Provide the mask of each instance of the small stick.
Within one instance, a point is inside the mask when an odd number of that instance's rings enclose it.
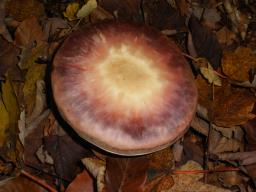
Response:
[[[229,167],[225,167],[216,169],[208,170],[177,170],[173,171],[173,174],[207,174],[215,172],[222,172],[233,171],[237,171],[241,170],[239,168]]]
[[[51,192],[57,192],[57,190],[52,187],[45,182],[44,180],[40,179],[35,176],[32,175],[24,170],[21,170],[21,174],[27,177],[38,184],[46,189]]]

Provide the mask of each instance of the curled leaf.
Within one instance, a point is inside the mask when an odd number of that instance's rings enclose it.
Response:
[[[65,12],[63,12],[64,17],[65,17],[70,21],[76,20],[77,19],[76,14],[79,8],[79,3],[70,3],[66,8]]]
[[[93,10],[97,8],[97,1],[95,0],[89,0],[87,3],[82,6],[82,8],[78,11],[76,16],[79,18],[83,18],[89,15],[90,15],[90,14]]]

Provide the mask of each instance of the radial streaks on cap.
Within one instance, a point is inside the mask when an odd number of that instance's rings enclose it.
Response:
[[[192,82],[193,76],[184,59],[176,47],[163,38],[153,34],[148,35],[143,29],[138,31],[133,27],[127,32],[122,31],[127,25],[122,26],[114,30],[109,27],[100,27],[78,41],[74,38],[69,39],[56,56],[54,62],[54,69],[52,77],[54,95],[59,109],[64,117],[81,136],[100,147],[113,152],[128,154],[124,151],[134,150],[134,154],[149,151],[154,151],[154,149],[167,144],[176,138],[180,132],[185,130],[195,110],[197,94],[195,86]],[[73,48],[77,50],[75,59],[70,56],[66,57],[62,55],[66,50],[74,41],[78,44]],[[83,32],[78,32],[79,37]]]

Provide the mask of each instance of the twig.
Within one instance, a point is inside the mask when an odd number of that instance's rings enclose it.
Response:
[[[216,169],[208,170],[176,170],[171,173],[176,174],[207,174],[217,172],[224,172],[233,171],[237,171],[241,170],[239,168],[231,167],[225,167]]]
[[[32,175],[24,170],[21,170],[21,174],[27,177],[38,184],[46,189],[51,192],[57,192],[57,190],[52,187],[43,180],[38,178],[37,177]]]

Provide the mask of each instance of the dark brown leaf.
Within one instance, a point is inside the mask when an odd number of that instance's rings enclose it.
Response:
[[[245,123],[249,120],[254,118],[256,116],[255,115],[251,113],[253,109],[256,100],[255,96],[248,91],[243,89],[234,89],[230,86],[225,86],[218,90],[216,89],[214,102],[213,117],[213,121],[216,125],[224,127],[231,127],[236,125],[240,125]]]
[[[87,149],[86,149],[74,141],[70,136],[66,135],[62,136],[53,135],[51,136],[44,137],[44,144],[46,149],[54,159],[54,164],[56,172],[59,175],[63,178],[67,180],[72,180],[75,176],[77,174],[77,170],[79,167],[80,160],[84,157],[89,156],[90,154]]]
[[[142,188],[146,181],[147,177],[147,171],[149,160],[147,156],[142,156],[138,157],[133,157],[129,158],[119,157],[109,157],[107,158],[106,179],[106,191],[109,192],[119,191],[128,192],[132,191],[135,192],[141,192]]]
[[[0,188],[0,192],[28,192],[26,191],[35,192],[45,192],[49,191],[45,189],[33,181],[25,177],[21,176],[8,180],[5,181],[1,181]]]
[[[18,63],[18,56],[20,52],[20,49],[17,47],[13,45],[6,40],[0,36],[0,79],[2,79],[6,73],[8,71],[9,71],[9,75],[11,76],[13,80],[22,80],[21,72],[20,71],[17,65]]]
[[[15,20],[22,21],[27,18],[34,16],[38,18],[42,17],[44,14],[44,7],[42,3],[40,1],[36,0],[23,0],[21,1],[11,0],[6,2],[6,8],[8,15],[12,16]]]
[[[193,16],[192,15],[189,21],[189,28],[191,32],[194,45],[195,48],[199,57],[203,57],[207,59],[210,63],[214,69],[216,69],[220,66],[220,62],[222,53],[221,47],[214,33],[210,31],[206,28],[202,26],[197,18]]]
[[[256,149],[256,119],[254,119],[247,122],[247,123],[243,125],[246,135],[247,142],[245,147],[247,151],[255,151]],[[248,172],[248,173],[253,180],[256,181],[256,164],[252,164],[252,165],[245,166],[245,167]]]
[[[141,0],[121,0],[123,1],[117,0],[99,0],[99,1],[98,5],[102,7],[104,9],[111,13],[117,18],[123,20],[133,21],[137,22],[141,22],[143,21],[141,11]]]
[[[165,0],[157,0],[159,1],[151,0],[146,0],[148,1],[143,1],[143,8],[145,19],[146,24],[151,25],[161,30],[171,29],[175,29],[178,30],[183,27],[184,27],[185,22],[185,18],[180,15],[176,10],[171,7],[169,3]]]
[[[93,179],[85,169],[84,171],[76,176],[76,177],[68,187],[65,192],[94,192],[93,181]]]

